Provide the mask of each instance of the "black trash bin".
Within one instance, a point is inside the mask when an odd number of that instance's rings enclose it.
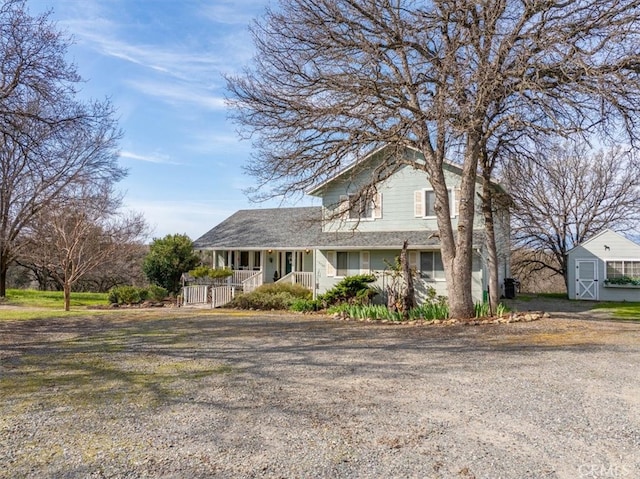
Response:
[[[505,278],[504,281],[504,295],[506,299],[515,299],[516,297],[516,290],[518,282],[518,280],[514,278]]]

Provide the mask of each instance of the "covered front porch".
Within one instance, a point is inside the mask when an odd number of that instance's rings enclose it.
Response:
[[[278,282],[285,282],[302,285],[310,290],[314,289],[313,271],[314,259],[314,251],[310,249],[300,249],[296,250],[290,249],[235,249],[231,250],[212,250],[212,268],[230,268],[234,274],[227,280],[228,284],[245,292],[250,292],[263,284]]]

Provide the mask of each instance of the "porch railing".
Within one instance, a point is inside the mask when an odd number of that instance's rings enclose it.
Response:
[[[221,307],[229,303],[235,297],[235,288],[231,286],[219,286],[197,285],[190,286],[184,286],[182,293],[184,306],[207,305],[211,305],[212,308]]]
[[[231,277],[231,284],[235,286],[241,286],[243,283],[245,281],[258,273],[260,271],[250,270],[233,270],[233,274]]]
[[[313,290],[313,272],[290,272],[278,280],[277,283],[283,283],[300,284],[308,289]]]
[[[243,293],[250,293],[263,284],[263,275],[261,271],[255,273],[251,276],[243,281],[241,282]]]

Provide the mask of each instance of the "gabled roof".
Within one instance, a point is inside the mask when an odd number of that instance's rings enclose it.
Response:
[[[354,169],[363,167],[375,157],[379,152],[391,147],[387,145],[374,150],[368,154],[352,163],[348,166],[337,173],[333,176],[327,179],[306,192],[308,195],[316,196],[329,184],[353,172]],[[445,161],[444,165],[460,174],[462,173],[462,169],[460,165],[449,161]],[[405,146],[406,150],[418,155],[422,158],[422,152],[415,148],[410,146]],[[501,191],[505,192],[504,188],[496,179],[492,178],[491,183]],[[477,181],[481,181],[481,179],[478,175]]]
[[[356,168],[368,162],[378,153],[390,147],[388,146],[383,146],[379,148],[374,150],[368,154],[363,157],[356,160],[348,166],[337,173],[333,176],[327,179],[306,192],[307,194],[311,195],[315,195],[322,190],[325,186],[350,172]]]
[[[436,248],[441,244],[437,232],[425,230],[416,231],[348,232],[321,232],[322,207],[299,207],[287,208],[240,210],[206,233],[194,242],[194,249],[272,249],[276,250],[316,248],[329,249],[400,249],[406,239],[409,243],[410,249],[423,249]],[[474,245],[482,245],[484,237],[482,231],[474,234]]]

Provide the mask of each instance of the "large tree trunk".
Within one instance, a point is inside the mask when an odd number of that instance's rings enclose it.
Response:
[[[472,294],[472,274],[473,230],[475,186],[475,171],[477,167],[477,142],[467,156],[463,169],[462,180],[460,186],[460,198],[466,200],[460,202],[457,229],[458,234],[454,235],[451,217],[448,192],[443,169],[439,168],[431,168],[429,178],[436,197],[436,213],[441,244],[441,251],[447,286],[449,313],[451,318],[464,319],[474,317],[474,304]],[[470,169],[474,174],[468,173]]]
[[[447,283],[447,292],[450,318],[463,319],[474,317],[474,303],[472,293],[472,277],[473,233],[475,206],[474,202],[476,185],[475,181],[479,155],[478,135],[472,132],[467,137],[465,159],[462,167],[463,171],[461,176],[459,213],[457,220],[457,235],[453,233],[448,193],[443,168],[431,169],[430,179],[436,196],[436,213],[441,242],[442,259]]]
[[[408,319],[410,310],[415,307],[415,291],[412,274],[410,270],[407,251],[408,241],[404,240],[403,246],[400,259],[405,287],[402,298],[402,314],[404,319]]]
[[[490,176],[486,169],[483,173],[482,208],[485,225],[485,237],[487,252],[487,259],[489,274],[488,289],[489,287],[489,303],[490,313],[492,317],[497,309],[499,298],[499,288],[498,267],[497,248],[495,234],[495,229],[493,211],[493,201],[491,187]]]
[[[63,289],[64,293],[64,310],[66,311],[70,311],[70,302],[71,286],[69,282],[65,280]]]

